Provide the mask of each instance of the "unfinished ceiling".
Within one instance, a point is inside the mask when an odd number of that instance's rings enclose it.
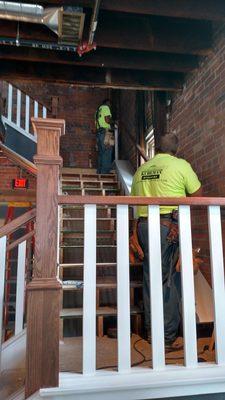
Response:
[[[213,21],[225,22],[225,0],[105,0],[99,1],[91,0],[43,0],[39,2],[33,0],[28,3],[38,4],[44,7],[64,7],[65,12],[74,7],[81,9],[85,17],[81,45],[85,47],[88,41],[96,43],[96,51],[90,46],[90,51],[80,57],[77,52],[78,48],[69,39],[67,48],[60,45],[59,36],[43,25],[20,22],[2,19],[0,25],[0,79],[12,79],[37,79],[58,82],[68,82],[80,85],[86,85],[107,87],[166,90],[180,90],[183,85],[185,74],[197,68],[199,63],[200,57],[210,55],[213,48]],[[97,21],[97,27],[95,32],[96,23],[90,24],[95,16]],[[99,6],[99,11],[94,7]]]

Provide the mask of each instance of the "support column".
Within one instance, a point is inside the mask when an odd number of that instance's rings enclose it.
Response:
[[[27,287],[27,334],[26,367],[26,377],[25,390],[26,398],[39,389],[45,387],[54,387],[58,386],[59,372],[59,321],[61,284],[57,279],[57,254],[58,232],[58,201],[59,171],[63,161],[59,155],[59,148],[60,136],[64,134],[65,128],[64,120],[33,118],[32,122],[34,130],[37,135],[37,155],[34,156],[34,161],[37,167],[36,229],[35,244],[35,253],[33,274],[33,278]]]

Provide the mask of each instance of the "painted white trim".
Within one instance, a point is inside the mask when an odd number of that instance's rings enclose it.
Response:
[[[221,393],[225,392],[225,367],[212,366],[212,364],[205,364],[195,369],[179,366],[166,366],[165,371],[155,371],[144,368],[136,368],[131,370],[131,373],[120,374],[116,372],[101,371],[97,371],[95,376],[91,377],[86,377],[76,374],[60,373],[60,386],[57,388],[46,388],[40,390],[40,397],[58,400],[64,400],[62,399],[72,400],[76,399],[81,400],[138,400],[162,398],[193,395],[197,395],[211,393]]]
[[[115,142],[115,161],[118,160],[119,156],[119,152],[118,137],[118,127],[116,126],[114,130]]]
[[[83,374],[94,374],[96,370],[96,205],[85,205],[84,208],[84,277],[83,304]]]
[[[42,111],[42,116],[43,118],[47,118],[47,109],[44,105]]]
[[[180,245],[181,267],[182,295],[183,321],[185,366],[189,367],[197,367],[197,346],[196,323],[195,298],[194,285],[193,260],[192,247],[191,222],[190,215],[190,206],[182,205],[184,206],[179,206],[179,229]]]
[[[130,370],[131,366],[130,327],[130,288],[129,265],[129,222],[128,205],[117,205],[117,313],[118,359],[118,368],[119,372],[124,372]]]
[[[130,162],[125,160],[116,160],[114,163],[116,170],[118,178],[126,195],[130,196],[132,182],[134,173],[134,170]]]
[[[34,117],[37,118],[38,118],[38,102],[36,101],[34,101]]]
[[[223,250],[221,223],[220,206],[209,206],[208,211],[210,251],[211,267],[212,284],[213,290],[214,304],[215,326],[214,325],[215,333],[215,346],[216,360],[218,364],[225,365],[225,317],[224,313],[225,307],[225,298],[224,275]]]
[[[18,256],[17,269],[16,302],[16,307],[15,328],[15,336],[23,330],[23,323],[24,309],[25,287],[25,272],[26,250],[26,241],[23,242],[18,245]]]
[[[17,91],[17,102],[16,117],[16,123],[19,128],[21,125],[21,92],[18,88]]]
[[[6,256],[6,252],[7,236],[3,236],[5,237],[0,238],[0,368],[1,370],[2,360],[2,342],[3,324],[3,313],[4,297],[5,277],[5,268]]]
[[[30,98],[27,94],[26,96],[25,117],[25,131],[28,132],[30,131]]]
[[[160,233],[160,221],[159,206],[155,205],[151,206],[148,206],[148,211],[149,253],[149,262],[150,296],[151,324],[152,346],[152,357],[153,369],[158,370],[165,368],[165,357],[164,334],[163,301],[162,278],[161,246]]]
[[[10,126],[14,129],[18,131],[22,134],[30,139],[34,142],[37,143],[37,138],[33,135],[27,132],[22,128],[18,126],[13,122],[9,120],[5,117],[2,117],[3,122],[4,124],[8,124]]]
[[[10,83],[8,86],[8,102],[7,107],[8,105],[7,116],[9,121],[13,120],[12,119],[12,105],[13,91],[13,87]]]

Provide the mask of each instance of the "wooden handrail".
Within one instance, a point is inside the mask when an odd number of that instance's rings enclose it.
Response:
[[[139,152],[141,156],[146,162],[150,160],[149,159],[146,154],[143,148],[138,144],[136,144],[136,147]]]
[[[59,195],[58,198],[58,204],[60,205],[67,204],[65,205],[71,204],[71,205],[75,204],[80,205],[88,204],[105,205],[141,205],[145,206],[150,205],[172,205],[177,206],[182,205],[205,206],[216,205],[221,206],[225,206],[225,197],[161,197],[157,197],[125,196],[91,196]]]
[[[34,98],[34,97],[27,93],[22,89],[18,87],[14,82],[12,86],[17,90],[17,89],[20,90],[21,93],[24,93],[22,94],[26,96],[28,95],[29,97],[33,102],[37,101],[39,105],[40,104],[43,107],[45,107],[47,111],[48,110],[50,112],[51,112],[51,108],[45,105],[39,101]],[[7,82],[8,84],[11,82]]]
[[[21,189],[15,189],[17,190],[10,189],[12,190],[0,191],[0,203],[7,203],[11,202],[22,203],[35,203],[36,201],[36,194],[35,190],[31,189],[25,189],[27,190]]]
[[[0,141],[0,148],[7,157],[13,162],[17,165],[28,171],[31,174],[35,176],[37,175],[37,170],[36,166],[25,158],[17,154],[17,153],[10,149]]]
[[[16,247],[21,243],[28,240],[29,239],[34,236],[35,232],[35,230],[33,230],[29,232],[18,239],[14,241],[7,246],[7,251],[9,251]]]
[[[16,218],[7,224],[1,227],[0,230],[0,237],[2,237],[11,234],[23,225],[36,217],[36,210],[35,208],[26,212],[22,215]]]

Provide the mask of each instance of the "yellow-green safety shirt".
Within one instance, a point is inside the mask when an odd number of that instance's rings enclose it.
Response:
[[[99,114],[96,117],[96,128],[99,129],[99,128],[110,129],[110,124],[109,124],[105,121],[105,117],[109,116],[110,117],[112,116],[111,113],[109,106],[105,105],[101,105],[103,106],[100,106],[96,113]]]
[[[131,191],[131,196],[168,197],[184,197],[188,194],[192,194],[202,186],[197,176],[188,162],[183,159],[167,154],[162,154],[160,153],[140,167],[135,174],[133,179]],[[138,217],[147,217],[147,206],[138,206],[137,211]],[[171,206],[160,206],[160,214],[167,214],[177,207]]]

